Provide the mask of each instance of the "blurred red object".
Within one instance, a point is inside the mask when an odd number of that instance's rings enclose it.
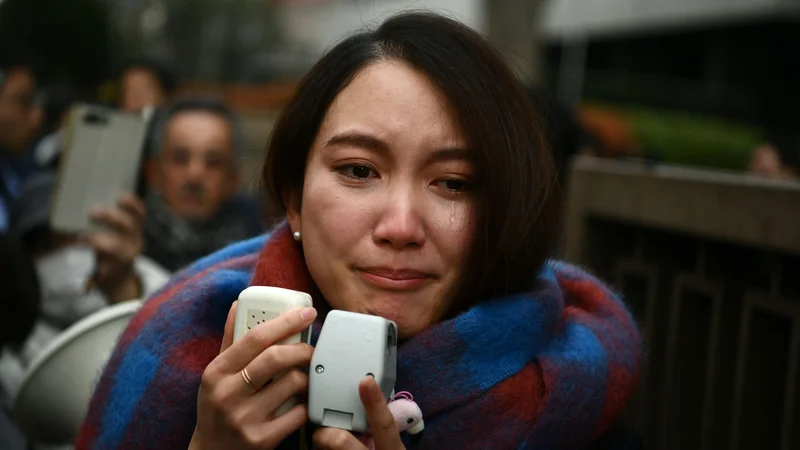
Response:
[[[292,97],[298,84],[298,80],[251,85],[234,85],[188,82],[183,84],[179,90],[178,97],[189,96],[212,96],[223,101],[230,107],[240,112],[268,111],[283,108]]]
[[[638,147],[632,130],[623,115],[611,109],[589,104],[579,106],[577,113],[579,122],[600,142],[599,156],[614,157],[635,156],[639,154]]]

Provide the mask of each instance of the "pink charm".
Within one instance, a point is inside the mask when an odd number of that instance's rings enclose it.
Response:
[[[409,392],[404,391],[396,394],[389,400],[388,407],[395,421],[396,426],[399,432],[407,431],[413,443],[419,442],[424,433],[424,423],[421,410],[418,405],[414,402],[413,397]],[[375,450],[374,441],[371,436],[366,436],[365,443],[370,450]]]

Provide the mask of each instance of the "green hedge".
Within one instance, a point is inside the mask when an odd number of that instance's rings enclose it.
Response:
[[[763,130],[747,124],[732,122],[696,114],[659,110],[650,108],[613,105],[604,105],[620,113],[629,124],[634,135],[644,154],[665,162],[680,164],[738,170],[743,170],[753,149],[763,141]]]

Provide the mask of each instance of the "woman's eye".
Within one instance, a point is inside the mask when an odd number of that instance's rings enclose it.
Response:
[[[452,192],[463,192],[469,190],[470,185],[466,180],[456,179],[451,179],[449,180],[441,180],[438,182],[441,187],[446,190]]]
[[[340,172],[349,177],[361,180],[367,179],[374,176],[374,171],[370,167],[362,165],[350,165],[348,166],[343,166],[338,169]]]

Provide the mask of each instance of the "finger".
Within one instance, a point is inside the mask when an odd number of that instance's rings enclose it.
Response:
[[[365,450],[368,448],[363,444],[351,433],[345,430],[334,428],[324,427],[318,429],[313,435],[312,440],[312,444],[315,449],[326,450]]]
[[[112,281],[113,273],[112,269],[110,269],[108,264],[99,259],[98,259],[95,264],[94,270],[90,276],[90,283],[93,288],[101,289],[106,286]]]
[[[96,224],[108,227],[120,233],[127,234],[131,234],[137,231],[137,225],[134,218],[128,213],[121,210],[101,208],[93,208],[90,213],[91,217]]]
[[[316,317],[316,310],[311,307],[290,310],[274,318],[259,325],[248,332],[240,339],[232,344],[225,353],[215,360],[216,364],[220,364],[223,371],[229,373],[235,373],[241,370],[267,348],[285,339],[306,329]]]
[[[95,208],[91,210],[92,217],[96,223],[103,225],[121,233],[132,233],[137,232],[139,226],[138,224],[138,220],[130,211],[121,209],[101,208]]]
[[[275,345],[271,346],[262,352],[247,365],[248,374],[256,386],[261,387],[278,375],[283,372],[295,368],[308,368],[313,352],[313,347],[304,343],[284,345]]]
[[[123,274],[129,265],[133,263],[133,257],[136,255],[129,255],[124,250],[120,242],[119,236],[109,233],[100,232],[95,234],[90,237],[90,243],[94,250],[96,258],[94,270],[90,277],[96,286],[104,286],[115,278]]]
[[[224,329],[223,337],[220,352],[221,353],[228,349],[231,345],[233,341],[234,327],[235,323],[236,311],[238,303],[238,300],[233,302],[228,314]]]
[[[262,425],[263,427],[263,437],[261,440],[267,444],[264,448],[274,448],[303,426],[308,418],[307,406],[304,404],[299,404],[290,409],[289,411],[277,418]]]
[[[141,226],[144,221],[146,214],[146,209],[142,201],[133,195],[125,193],[127,194],[121,194],[118,199],[118,205],[121,209],[129,214],[137,226]]]
[[[359,382],[359,395],[364,406],[367,420],[370,426],[370,431],[375,442],[375,448],[380,450],[399,449],[404,448],[397,429],[394,418],[391,413],[388,407],[387,401],[374,378],[370,376],[366,376]]]
[[[298,397],[308,391],[308,375],[300,370],[291,370],[282,375],[279,375],[277,379],[258,392],[258,393],[247,400],[262,410],[262,417],[266,419],[271,419],[275,417],[275,412],[288,401],[294,397]],[[252,393],[250,386],[245,387]]]
[[[91,245],[99,258],[107,257],[109,258],[114,259],[119,255],[120,251],[119,237],[109,233],[99,232],[92,235],[89,239]]]

